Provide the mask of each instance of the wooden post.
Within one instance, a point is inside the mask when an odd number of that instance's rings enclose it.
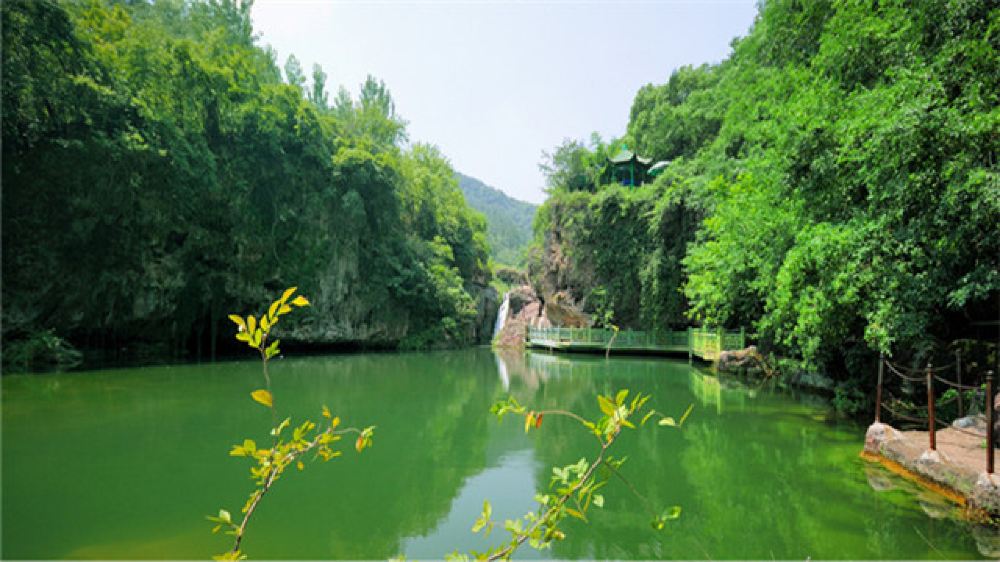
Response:
[[[956,379],[958,386],[958,393],[957,397],[958,407],[958,415],[960,418],[964,416],[963,389],[962,388],[961,359],[961,353],[960,349],[956,349]]]
[[[932,366],[930,361],[927,366],[926,377],[928,405],[928,410],[929,416],[928,421],[930,450],[935,451],[936,449],[935,405],[933,383]]]
[[[994,424],[995,414],[993,390],[993,380],[994,374],[992,370],[986,373],[986,387],[987,425],[986,429],[987,439],[986,447],[987,451],[987,463],[986,472],[993,475],[994,469]]]
[[[877,399],[875,422],[880,423],[880,416],[882,400],[883,379],[884,365],[884,353],[880,352],[878,370]]]

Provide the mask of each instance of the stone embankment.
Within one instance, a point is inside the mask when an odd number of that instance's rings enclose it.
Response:
[[[925,431],[900,431],[886,424],[875,422],[867,430],[863,457],[871,461],[879,462],[895,473],[936,491],[965,507],[970,517],[981,522],[992,520],[996,522],[1000,516],[1000,475],[986,473],[985,426],[951,427],[936,432],[936,450],[929,449],[929,434]]]

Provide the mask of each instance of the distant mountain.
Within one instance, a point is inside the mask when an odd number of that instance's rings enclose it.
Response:
[[[523,251],[532,240],[532,222],[538,206],[509,197],[501,191],[485,184],[480,180],[455,172],[459,185],[469,205],[485,215],[488,223],[487,236],[491,248],[493,260],[501,264],[516,265]]]

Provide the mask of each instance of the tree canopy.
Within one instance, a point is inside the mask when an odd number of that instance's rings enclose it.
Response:
[[[3,3],[3,336],[6,344],[46,328],[82,347],[145,349],[159,357],[213,351],[225,310],[240,309],[291,283],[314,297],[315,307],[291,328],[291,338],[313,343],[383,345],[456,345],[479,337],[477,302],[490,280],[484,220],[466,205],[447,159],[431,146],[405,146],[406,128],[384,83],[369,76],[356,98],[343,89],[329,105],[323,69],[315,65],[309,85],[300,63],[292,55],[280,69],[271,50],[256,45],[247,2],[78,2],[13,0]]]
[[[998,53],[1000,10],[990,2],[974,0],[939,3],[846,3],[779,0],[764,3],[749,35],[734,41],[732,54],[719,64],[679,68],[664,84],[643,86],[635,97],[624,141],[645,155],[672,162],[655,183],[638,189],[608,186],[582,198],[575,192],[589,171],[579,165],[597,152],[578,143],[563,144],[547,162],[553,195],[540,211],[536,229],[547,250],[537,252],[536,271],[558,270],[577,297],[614,308],[617,322],[655,327],[690,323],[751,328],[765,346],[831,372],[849,372],[875,352],[920,353],[942,342],[975,334],[974,324],[995,321],[1000,304],[1000,185],[996,148],[1000,129]]]

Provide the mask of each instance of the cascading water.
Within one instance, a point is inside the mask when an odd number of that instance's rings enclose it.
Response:
[[[498,311],[494,327],[493,337],[494,341],[500,334],[505,324],[509,310],[510,293],[506,292],[502,303]]]

